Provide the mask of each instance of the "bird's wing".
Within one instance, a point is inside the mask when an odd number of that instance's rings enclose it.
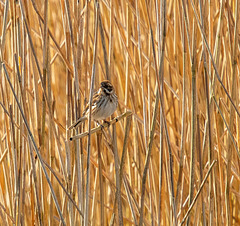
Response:
[[[96,109],[97,104],[99,101],[99,95],[101,95],[101,93],[102,92],[98,91],[94,93],[92,101],[92,112],[94,112],[95,107]],[[83,112],[83,116],[87,115],[89,111],[89,101],[86,106],[86,107]]]

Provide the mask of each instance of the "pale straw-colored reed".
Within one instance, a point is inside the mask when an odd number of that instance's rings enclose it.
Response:
[[[0,225],[186,225],[240,225],[240,124],[239,91],[240,87],[239,60],[240,8],[239,1],[198,0],[81,0],[0,0]],[[67,129],[79,116],[103,79],[111,80],[119,99],[119,105],[109,124],[105,123],[101,126],[87,122],[77,130]]]

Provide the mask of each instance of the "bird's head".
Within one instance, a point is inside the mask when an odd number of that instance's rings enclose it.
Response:
[[[101,82],[101,86],[100,87],[105,94],[108,95],[114,94],[115,90],[113,86],[110,82],[111,81],[106,80]]]

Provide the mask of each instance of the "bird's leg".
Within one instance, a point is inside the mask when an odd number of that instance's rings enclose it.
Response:
[[[106,120],[104,120],[104,124],[105,122],[108,126],[109,127],[110,126],[110,122]]]
[[[98,120],[93,120],[98,124],[96,125],[101,126],[101,128],[103,131],[104,127]]]

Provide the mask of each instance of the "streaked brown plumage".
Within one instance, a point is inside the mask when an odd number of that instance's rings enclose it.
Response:
[[[114,113],[117,107],[118,103],[118,99],[113,86],[108,80],[106,80],[101,82],[101,85],[98,91],[93,95],[92,106],[92,115],[91,119],[96,121],[105,119],[110,116]],[[87,120],[89,112],[89,104],[88,104],[85,109],[81,118],[77,120],[74,124],[69,127],[68,129],[77,128],[80,124],[86,120]]]

